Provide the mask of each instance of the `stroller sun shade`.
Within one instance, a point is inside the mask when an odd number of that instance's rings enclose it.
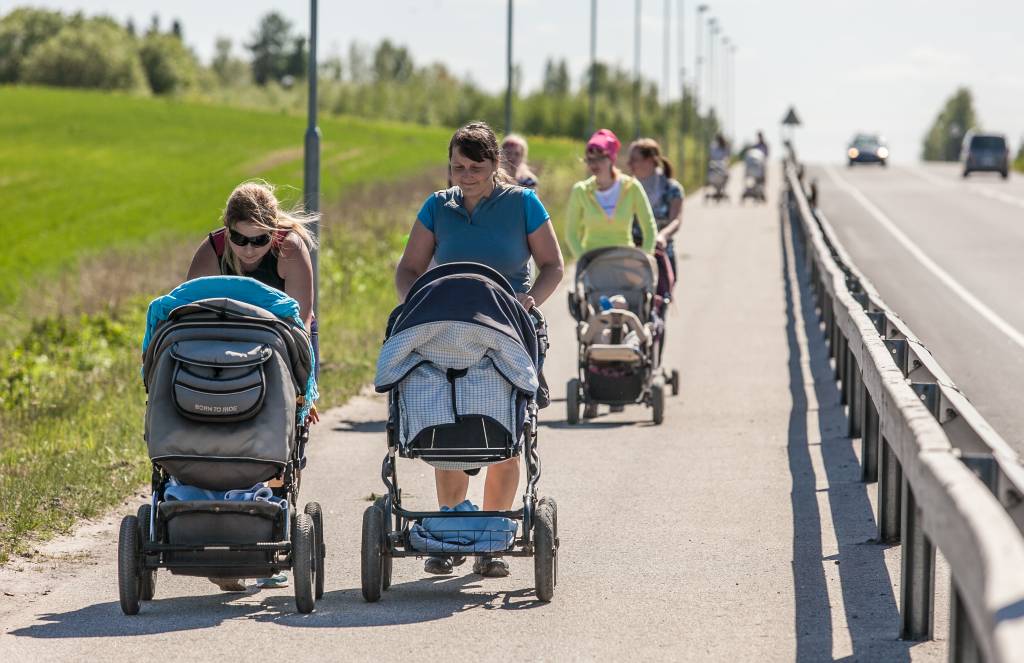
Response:
[[[187,283],[174,291],[174,295],[156,299],[150,307],[151,327],[144,357],[144,378],[148,394],[145,431],[150,458],[183,483],[211,490],[244,489],[277,475],[289,460],[296,440],[296,426],[303,416],[298,397],[315,393],[312,356],[309,339],[300,323],[254,304],[228,297],[195,299]],[[214,279],[231,277],[210,277],[199,288],[203,295],[216,288]],[[243,290],[263,286],[250,278],[231,294],[241,295]],[[267,295],[295,302],[276,290]],[[169,304],[177,306],[165,312]]]
[[[516,299],[508,283],[493,269],[473,263],[449,263],[424,274],[412,287],[405,304],[393,311],[378,362],[375,383],[377,392],[395,391],[398,399],[400,444],[408,444],[424,430],[457,424],[465,417],[485,420],[485,429],[497,425],[517,442],[522,434],[526,403],[538,390],[538,342],[532,319]]]

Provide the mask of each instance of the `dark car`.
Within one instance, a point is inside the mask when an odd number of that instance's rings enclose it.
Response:
[[[847,151],[848,162],[851,167],[857,163],[877,163],[885,167],[890,154],[883,137],[872,134],[857,134],[851,142]]]
[[[999,172],[1003,179],[1008,178],[1009,164],[1009,150],[1004,136],[997,134],[987,134],[970,132],[965,136],[961,153],[961,159],[963,166],[963,177],[968,177],[970,173],[983,171],[992,172]]]

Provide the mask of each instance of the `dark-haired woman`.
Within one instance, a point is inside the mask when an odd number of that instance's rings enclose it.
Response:
[[[673,270],[677,271],[673,237],[681,227],[683,210],[684,190],[680,183],[673,178],[673,169],[671,164],[661,153],[660,145],[652,138],[642,138],[631,143],[629,150],[628,163],[633,175],[641,182],[650,202],[657,226],[656,246],[665,250]]]
[[[564,271],[563,259],[550,218],[534,191],[517,185],[501,167],[502,156],[496,136],[487,123],[475,122],[456,130],[448,147],[450,188],[433,193],[426,200],[417,216],[395,275],[396,290],[400,301],[404,300],[416,279],[428,269],[432,259],[439,264],[470,261],[488,265],[503,275],[512,285],[520,302],[528,309],[541,304],[556,290]],[[519,458],[515,458],[487,467],[483,510],[508,510],[513,503],[520,476]],[[470,478],[464,471],[435,469],[435,480],[439,506],[453,507],[465,500]],[[502,559],[479,557],[473,570],[485,576],[502,577],[508,575],[508,566]],[[462,562],[449,556],[433,556],[425,561],[425,571],[437,574],[451,573],[455,563]],[[532,258],[538,269],[537,281],[531,282],[529,264]]]

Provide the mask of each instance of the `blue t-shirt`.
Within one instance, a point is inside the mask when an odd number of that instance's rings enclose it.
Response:
[[[531,256],[527,238],[551,218],[534,191],[520,186],[495,187],[491,194],[478,202],[471,216],[462,205],[462,193],[458,186],[436,192],[428,197],[417,216],[420,223],[435,235],[435,259],[438,264],[463,261],[477,262],[491,267],[506,277],[517,292],[527,292],[530,287],[529,261]]]

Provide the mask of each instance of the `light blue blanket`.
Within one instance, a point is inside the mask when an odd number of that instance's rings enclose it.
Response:
[[[165,320],[174,309],[201,300],[215,298],[230,298],[260,307],[283,319],[303,328],[299,305],[295,300],[281,291],[249,277],[229,276],[212,276],[197,278],[183,283],[166,295],[156,298],[150,303],[147,314],[147,324],[141,350],[145,353],[157,324]],[[315,358],[310,347],[310,354],[313,363],[305,392],[305,403],[298,416],[302,421],[318,398]]]
[[[283,509],[287,509],[287,501],[282,498],[274,496],[272,489],[261,483],[247,489],[223,491],[213,491],[179,483],[176,479],[171,478],[164,492],[164,499],[170,501],[193,501],[210,500],[217,501],[221,500],[236,501],[264,501],[276,504]]]
[[[424,518],[422,524],[416,523],[410,529],[410,544],[414,549],[429,553],[491,552],[506,551],[513,545],[519,522],[508,518],[495,517],[465,516],[467,517]],[[471,513],[480,510],[468,500],[465,500],[452,509],[448,507],[441,507],[442,512],[464,512]]]

